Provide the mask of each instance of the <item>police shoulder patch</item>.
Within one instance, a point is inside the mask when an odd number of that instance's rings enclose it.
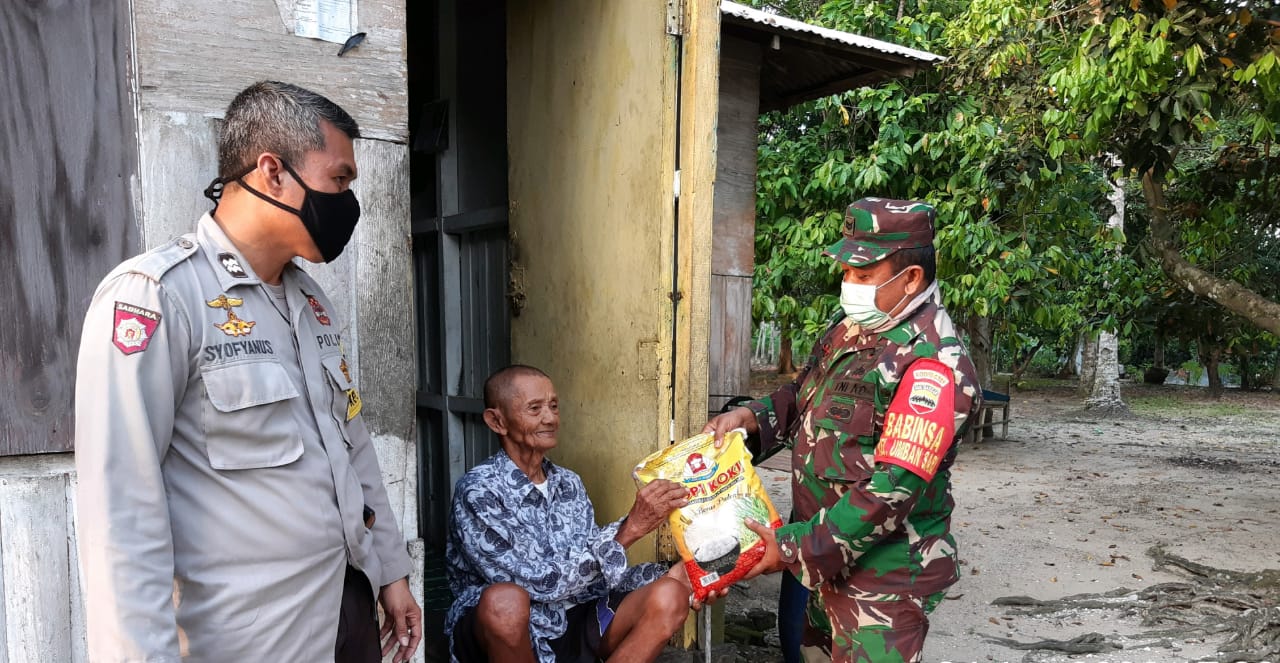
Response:
[[[883,431],[876,447],[875,461],[901,466],[927,480],[932,480],[954,441],[955,426],[954,411],[954,389],[951,369],[936,359],[923,358],[913,362],[906,372],[885,415]]]
[[[161,319],[160,313],[128,303],[117,301],[114,310],[112,342],[126,356],[145,351],[154,335]]]

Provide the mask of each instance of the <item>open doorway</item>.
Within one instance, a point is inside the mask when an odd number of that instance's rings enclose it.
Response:
[[[488,374],[510,362],[510,327],[506,297],[507,272],[506,17],[503,3],[472,3],[455,0],[407,4],[410,117],[412,217],[418,360],[417,421],[419,445],[419,526],[426,545],[426,606],[428,616],[441,620],[451,600],[444,580],[443,559],[451,485],[465,472],[497,449],[497,441],[482,421],[482,385]]]

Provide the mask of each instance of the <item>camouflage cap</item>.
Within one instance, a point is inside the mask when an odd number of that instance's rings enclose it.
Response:
[[[865,198],[855,202],[847,208],[842,228],[842,238],[827,248],[823,254],[849,266],[860,267],[875,263],[901,249],[917,248],[931,245],[934,237],[934,222],[936,215],[935,208],[925,202],[869,198]]]

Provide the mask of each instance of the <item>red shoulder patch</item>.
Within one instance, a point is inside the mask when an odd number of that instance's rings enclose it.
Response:
[[[130,304],[116,301],[115,305],[112,342],[126,356],[146,350],[159,324],[161,317],[160,313]]]
[[[874,457],[875,461],[901,466],[928,481],[933,479],[941,462],[954,442],[955,425],[954,412],[954,378],[952,370],[941,362],[933,359],[919,359],[912,363],[898,388],[885,416],[883,431],[877,444]]]

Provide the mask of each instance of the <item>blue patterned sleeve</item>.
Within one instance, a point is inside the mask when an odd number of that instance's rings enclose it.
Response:
[[[617,576],[609,576],[609,589],[613,591],[630,592],[653,582],[667,573],[670,565],[662,563],[644,563],[626,567],[617,571]],[[616,532],[622,520],[620,520],[604,528]],[[621,546],[614,541],[615,545]]]
[[[462,491],[454,501],[454,526],[460,528],[462,553],[488,583],[505,582],[515,583],[528,591],[533,600],[541,602],[572,601],[598,594],[605,582],[611,587],[621,579],[626,569],[626,556],[621,546],[613,538],[617,526],[601,529],[595,526],[591,506],[582,489],[577,492],[582,498],[573,500],[569,522],[590,523],[588,537],[570,531],[542,530],[524,525],[524,521],[508,501],[479,485],[458,486]]]

